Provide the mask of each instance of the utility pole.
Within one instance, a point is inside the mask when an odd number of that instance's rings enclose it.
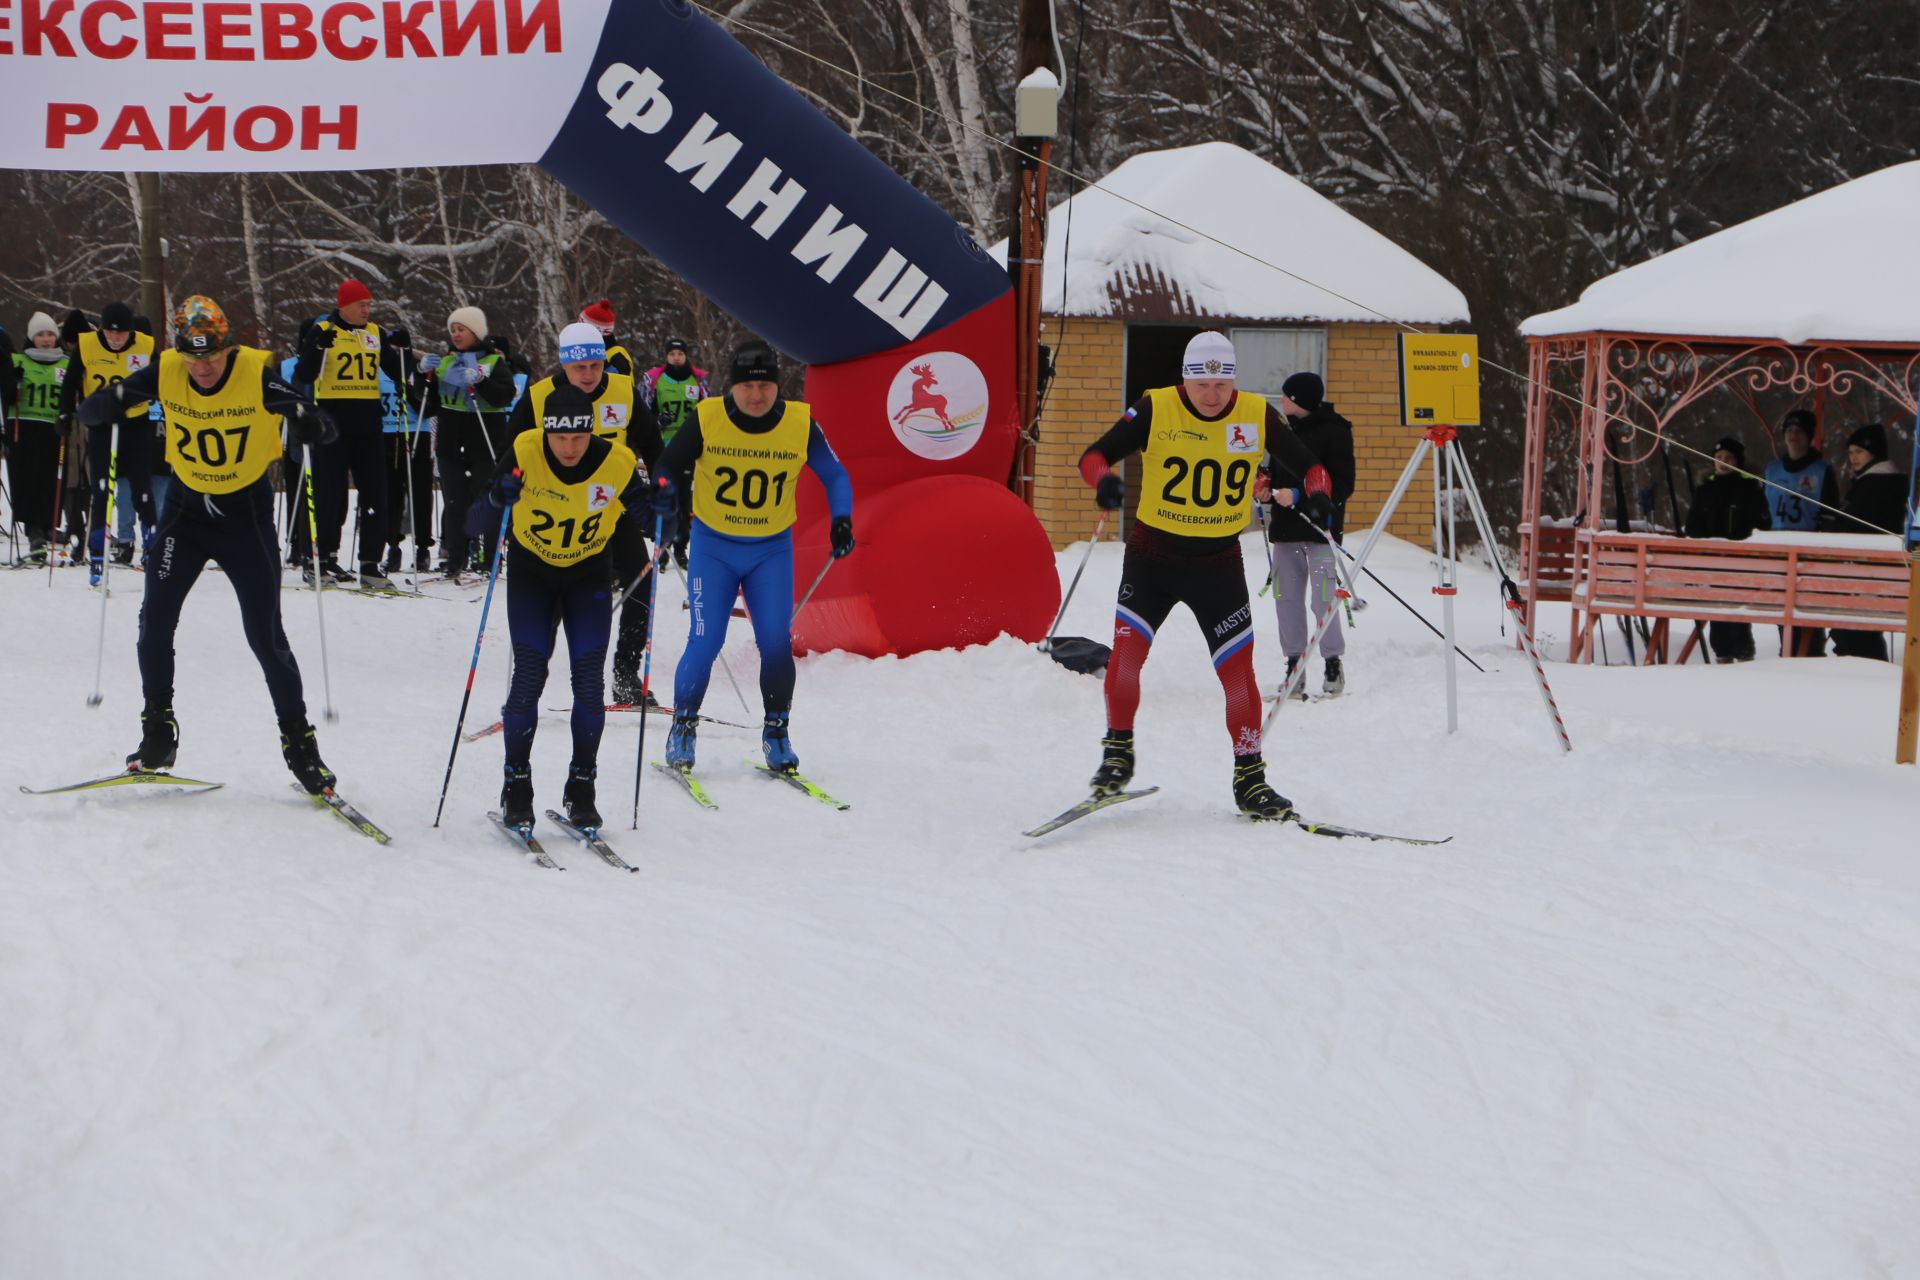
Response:
[[[143,172],[135,175],[139,196],[139,217],[141,280],[140,300],[141,310],[154,324],[156,341],[163,347],[167,345],[167,320],[165,266],[166,249],[162,231],[162,214],[159,173]]]
[[[1057,133],[1060,84],[1052,69],[1056,45],[1050,0],[1020,0],[1017,34],[1016,144],[1022,153],[1013,171],[1010,207],[1008,270],[1015,289],[1015,357],[1016,405],[1021,431],[1009,485],[1031,509],[1034,503],[1034,478],[1039,406],[1041,280],[1046,228],[1046,201],[1053,137]]]

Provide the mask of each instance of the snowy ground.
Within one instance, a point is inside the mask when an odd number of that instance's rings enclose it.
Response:
[[[1439,647],[1377,589],[1353,636],[1349,698],[1285,710],[1270,746],[1273,780],[1314,817],[1457,839],[1440,849],[1345,844],[1233,818],[1218,688],[1184,613],[1167,626],[1145,679],[1140,776],[1163,793],[1034,843],[1018,832],[1076,798],[1096,761],[1101,689],[1014,642],[889,662],[828,656],[803,662],[794,736],[808,771],[855,806],[836,814],[749,772],[754,735],[707,728],[701,757],[723,811],[705,814],[650,774],[629,878],[562,847],[564,875],[532,870],[483,821],[497,789],[499,740],[462,747],[446,824],[429,829],[479,605],[328,597],[337,723],[319,737],[346,793],[397,835],[380,849],[290,792],[264,692],[217,574],[198,587],[182,631],[182,769],[230,784],[206,796],[131,791],[88,799],[0,796],[0,1277],[1516,1277],[1920,1277],[1920,773],[1891,765],[1896,671],[1851,659],[1655,669],[1549,667],[1577,749],[1562,759],[1482,574],[1465,574],[1462,637],[1491,674],[1462,669],[1460,735],[1444,734]],[[136,742],[135,593],[112,598],[105,705],[89,712],[97,598],[70,572],[0,574],[0,774],[36,786],[104,772]],[[1119,556],[1100,547],[1063,631],[1107,638]],[[602,760],[608,809],[623,812],[637,726],[612,726]],[[321,697],[311,598],[288,595],[287,618],[317,712]],[[1431,612],[1423,554],[1384,543],[1378,570]],[[556,801],[566,753],[557,714],[535,748],[541,802]],[[507,657],[497,612],[473,723],[494,717]],[[681,651],[679,586],[667,584],[663,659]],[[1257,655],[1267,685],[1280,670],[1267,620]],[[719,679],[708,710],[740,712]]]

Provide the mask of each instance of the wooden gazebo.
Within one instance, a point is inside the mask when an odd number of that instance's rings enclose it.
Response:
[[[1758,535],[1749,541],[1689,540],[1626,518],[1607,482],[1607,467],[1648,462],[1666,445],[1673,424],[1711,395],[1737,412],[1743,404],[1770,434],[1774,416],[1759,401],[1813,404],[1863,418],[1862,404],[1891,405],[1904,430],[1912,430],[1920,365],[1920,255],[1914,252],[1913,227],[1920,205],[1920,162],[1910,162],[1843,184],[1603,279],[1588,288],[1575,305],[1526,320],[1530,375],[1520,540],[1522,583],[1530,625],[1543,601],[1568,601],[1574,614],[1569,659],[1592,661],[1596,624],[1608,614],[1653,619],[1645,661],[1664,661],[1670,619],[1765,622],[1795,628],[1843,626],[1898,631],[1904,628],[1909,574],[1899,537],[1863,532]],[[1750,448],[1747,469],[1760,473],[1767,454]],[[1913,439],[1908,434],[1892,450],[1899,462]]]

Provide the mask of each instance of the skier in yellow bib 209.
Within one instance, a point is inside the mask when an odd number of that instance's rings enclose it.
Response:
[[[1330,507],[1330,477],[1265,397],[1237,390],[1234,346],[1224,335],[1208,330],[1191,339],[1183,356],[1181,385],[1152,389],[1082,456],[1080,470],[1104,510],[1121,508],[1125,487],[1113,466],[1134,453],[1142,453],[1139,511],[1126,545],[1116,613],[1114,642],[1105,680],[1108,727],[1100,766],[1090,782],[1096,796],[1122,791],[1134,775],[1134,720],[1140,697],[1139,675],[1157,631],[1178,603],[1188,605],[1206,638],[1226,699],[1226,719],[1234,751],[1233,794],[1239,810],[1256,819],[1285,818],[1293,806],[1267,783],[1261,751],[1261,702],[1252,660],[1254,625],[1238,537],[1251,522],[1251,501],[1267,497],[1259,475],[1269,454],[1278,473],[1301,477],[1301,512],[1324,528]]]
[[[184,601],[210,559],[223,570],[238,600],[244,634],[264,674],[279,724],[284,760],[304,789],[317,796],[331,790],[336,778],[320,759],[312,726],[307,721],[301,676],[281,623],[279,554],[268,465],[281,456],[281,418],[303,446],[324,442],[333,426],[312,402],[279,377],[269,352],[232,344],[227,318],[211,299],[196,294],[181,303],[174,316],[175,345],[146,368],[93,393],[78,407],[80,420],[94,430],[125,415],[127,406],[158,399],[165,415],[165,458],[175,472],[146,570],[137,646],[144,698],[141,744],[126,760],[130,771],[160,771],[174,764],[180,739],[173,703],[175,664],[174,639]]]
[[[853,551],[851,480],[806,403],[781,400],[777,356],[765,342],[749,339],[734,353],[726,397],[702,400],[660,458],[652,510],[665,524],[661,542],[670,546],[679,508],[678,490],[692,473],[693,494],[688,579],[691,634],[675,674],[673,721],[665,754],[668,767],[685,772],[693,768],[698,713],[725,636],[735,597],[743,591],[760,658],[760,683],[764,708],[763,749],[769,770],[792,774],[799,764],[789,737],[789,719],[796,678],[791,629],[794,600],[792,527],[797,515],[797,489],[802,467],[811,469],[826,488],[832,557],[841,558]]]
[[[505,825],[530,834],[534,821],[531,753],[542,692],[559,627],[565,624],[572,686],[572,754],[563,795],[566,817],[578,827],[596,832],[602,821],[596,807],[597,753],[605,722],[604,670],[611,627],[613,572],[620,557],[621,527],[648,498],[635,453],[620,439],[595,433],[603,407],[594,388],[584,390],[565,378],[553,380],[540,399],[538,423],[514,437],[495,470],[485,503],[476,504],[468,532],[490,538],[498,535],[499,510],[511,507],[507,556],[507,603],[513,658],[510,688],[502,709],[505,767],[499,820]],[[559,356],[563,368],[601,364],[607,355],[598,330],[578,323],[562,330]]]

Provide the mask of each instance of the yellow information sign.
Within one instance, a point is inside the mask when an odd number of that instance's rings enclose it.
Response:
[[[1456,334],[1402,334],[1400,338],[1401,406],[1403,423],[1410,426],[1424,427],[1437,425],[1480,426],[1480,383],[1477,336]]]

